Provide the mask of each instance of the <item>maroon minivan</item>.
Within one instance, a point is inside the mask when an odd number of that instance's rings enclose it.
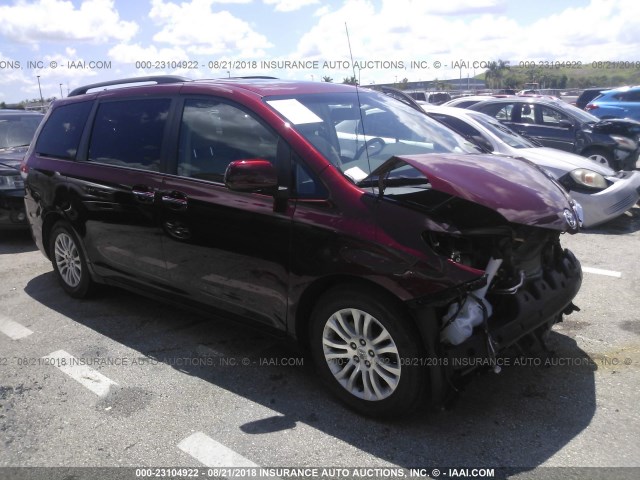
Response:
[[[391,416],[407,413],[417,406],[442,402],[450,386],[475,367],[495,363],[512,345],[536,345],[553,324],[575,309],[572,300],[581,286],[581,267],[573,254],[560,246],[560,234],[579,230],[579,208],[546,173],[524,160],[480,154],[471,143],[436,121],[385,94],[345,85],[257,78],[192,81],[178,77],[145,77],[85,86],[53,104],[38,131],[21,168],[25,178],[27,215],[38,247],[50,260],[63,289],[73,297],[86,297],[98,283],[116,285],[162,300],[232,319],[262,324],[294,338],[310,353],[329,389],[355,410],[371,416]]]

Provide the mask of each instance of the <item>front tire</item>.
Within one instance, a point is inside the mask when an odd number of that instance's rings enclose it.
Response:
[[[596,162],[602,165],[607,166],[613,169],[613,170],[617,170],[614,164],[613,155],[606,150],[599,148],[592,148],[584,152],[583,155],[591,160]]]
[[[415,409],[423,397],[427,376],[426,369],[421,363],[423,349],[419,341],[419,335],[411,320],[393,300],[359,287],[346,285],[329,291],[320,298],[311,318],[310,345],[312,357],[323,380],[334,394],[350,407],[365,415],[380,417],[395,417],[407,414]]]
[[[94,285],[87,267],[87,263],[82,249],[78,237],[69,223],[64,221],[58,221],[51,230],[49,248],[50,256],[55,274],[60,284],[67,294],[75,298],[84,298],[90,295],[94,289]]]

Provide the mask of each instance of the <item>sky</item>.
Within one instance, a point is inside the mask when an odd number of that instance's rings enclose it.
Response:
[[[450,0],[439,1],[395,0],[0,0],[0,102],[13,103],[40,97],[40,87],[44,98],[64,96],[78,86],[116,79],[150,75],[173,74],[195,79],[250,75],[263,75],[320,82],[325,75],[338,82],[355,74],[362,85],[395,82],[407,77],[410,81],[463,78],[484,72],[487,62],[500,59],[517,66],[524,62],[559,62],[640,61],[639,1],[635,0]]]

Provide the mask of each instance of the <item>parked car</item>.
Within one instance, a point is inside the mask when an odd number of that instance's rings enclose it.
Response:
[[[532,138],[545,146],[576,153],[608,166],[615,170],[631,170],[635,168],[639,153],[638,140],[640,133],[640,122],[621,119],[602,121],[596,117],[565,102],[536,98],[506,98],[488,100],[467,107],[472,110],[480,111],[498,119],[513,130],[527,137]]]
[[[43,116],[42,114],[20,110],[0,110],[0,229],[28,228],[24,207],[24,183],[19,171],[19,166],[30,142]]]
[[[592,100],[585,106],[585,110],[597,117],[602,119],[619,118],[630,118],[636,120],[640,120],[640,85],[633,87],[626,87],[602,92],[601,94]]]
[[[591,227],[608,221],[622,214],[635,205],[640,198],[640,171],[626,172],[616,172],[608,167],[578,155],[551,148],[538,146],[515,132],[492,117],[478,111],[447,107],[433,107],[423,103],[422,108],[433,118],[442,122],[478,145],[494,153],[525,158],[543,168],[561,183],[584,209],[584,227]]]
[[[450,107],[465,108],[477,103],[493,98],[507,98],[511,96],[506,94],[496,94],[492,95],[475,95],[459,97],[443,103],[442,106]]]
[[[407,94],[416,100],[425,101],[432,104],[438,105],[451,100],[451,94],[447,92],[437,92],[415,91],[408,91]]]
[[[581,219],[577,206],[559,185],[534,165],[506,157],[479,154],[477,148],[446,126],[384,94],[339,84],[258,79],[188,81],[179,77],[142,77],[86,86],[53,103],[21,167],[26,180],[26,207],[36,245],[51,261],[60,286],[72,297],[85,297],[100,283],[120,286],[178,306],[196,308],[210,315],[261,325],[294,338],[309,352],[328,388],[353,409],[373,416],[399,416],[428,401],[439,405],[459,378],[516,346],[537,345],[552,325],[575,309],[572,300],[581,286],[581,267],[574,255],[560,246],[561,233],[577,233]],[[136,81],[154,85],[130,86]]]
[[[603,92],[610,89],[606,87],[594,87],[584,89],[576,99],[575,106],[580,109],[584,110],[588,103],[589,103]]]

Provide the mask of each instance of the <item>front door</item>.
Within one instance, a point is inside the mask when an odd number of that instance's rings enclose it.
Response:
[[[242,106],[225,100],[210,98],[189,98],[184,101],[180,123],[175,173],[166,177],[161,198],[163,240],[168,268],[174,284],[186,298],[235,315],[255,320],[281,329],[285,327],[286,317],[293,206],[286,201],[276,209],[273,192],[245,193],[230,191],[223,183],[225,169],[232,161],[246,159],[266,159],[281,169],[290,159],[288,149],[275,133]]]

